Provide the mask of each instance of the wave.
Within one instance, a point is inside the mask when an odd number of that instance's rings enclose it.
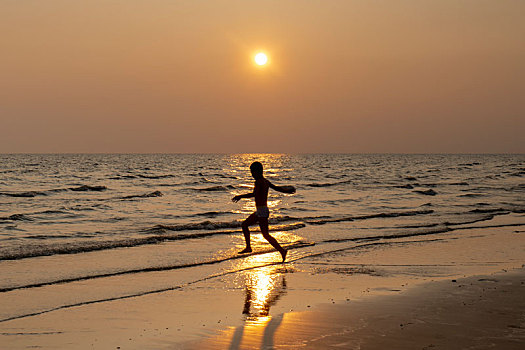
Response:
[[[525,190],[525,184],[518,184],[516,185],[507,187],[495,186],[479,186],[467,189],[462,189],[461,191],[465,192],[470,191],[477,191],[487,193],[499,191],[504,191],[508,192],[521,191]]]
[[[333,205],[338,205],[342,203],[347,203],[352,202],[357,203],[362,201],[361,199],[347,198],[341,198],[343,199],[324,200],[320,200],[317,202],[324,203],[325,203]],[[304,201],[297,201],[299,202],[294,202],[297,203],[304,203]]]
[[[24,192],[0,192],[1,197],[2,196],[17,197],[29,197],[44,196],[49,195],[45,192],[47,191],[28,191]]]
[[[31,221],[35,220],[30,216],[32,215],[53,214],[67,214],[65,215],[72,214],[68,212],[63,210],[42,210],[44,211],[39,211],[28,213],[19,213],[13,214],[8,216],[0,217],[0,220],[5,221]]]
[[[228,191],[232,189],[235,189],[235,187],[231,185],[226,185],[228,186],[215,186],[203,188],[193,188],[194,191],[208,192],[223,191]]]
[[[98,192],[107,190],[107,186],[98,186],[80,185],[82,186],[75,187],[63,188],[46,190],[34,191],[10,192],[0,192],[0,196],[19,197],[24,197],[29,198],[39,196],[48,196],[49,194],[68,191],[68,190],[78,192],[82,192],[93,191]]]
[[[458,197],[471,198],[481,197],[485,196],[485,194],[475,193],[468,193],[466,194],[458,195]]]
[[[3,227],[4,230],[17,231],[26,232],[26,230],[18,228],[17,225],[8,225]],[[6,238],[2,238],[2,241],[14,240],[17,239],[13,237],[10,237]],[[0,222],[3,223],[5,222]]]
[[[134,179],[138,177],[134,175],[119,175],[115,176],[109,177],[109,179],[116,180],[121,180]]]
[[[166,234],[167,231],[175,231],[168,226],[158,225],[145,231],[154,234],[146,237],[116,240],[62,243],[56,243],[52,245],[27,245],[23,247],[19,247],[18,251],[12,251],[0,252],[0,260],[16,260],[35,257],[56,255],[63,254],[75,254],[96,251],[120,248],[129,248],[143,245],[156,244],[166,241],[174,241],[190,239],[199,239],[219,235],[227,235],[243,232],[240,230],[216,231],[182,234]],[[302,228],[306,225],[303,223],[294,223],[296,224],[270,226],[270,231],[288,231]],[[55,237],[53,236],[43,236],[36,239]],[[257,233],[257,230],[252,231]]]
[[[219,216],[222,216],[234,214],[230,211],[210,211],[208,212],[204,212],[188,214],[175,215],[171,215],[170,218],[193,218],[198,217],[215,218]]]
[[[158,231],[156,230],[173,231],[180,231],[203,230],[232,229],[237,228],[241,228],[242,221],[237,220],[235,221],[217,222],[209,221],[205,221],[194,223],[179,224],[169,225],[157,225],[152,228],[146,229],[145,232]],[[269,219],[269,224],[277,224],[285,222],[296,221],[300,221],[300,219],[298,218],[287,216],[282,216],[280,217],[274,217]]]
[[[414,186],[410,184],[405,184],[407,185],[395,185],[392,187],[397,188],[412,189],[414,188]]]
[[[427,189],[429,190],[417,190],[413,191],[413,192],[425,195],[428,195],[433,196],[437,194],[438,193],[431,189]]]
[[[236,180],[240,178],[237,177],[232,175],[216,174],[211,174],[214,176],[220,177],[221,178],[232,179],[236,179]]]
[[[241,227],[242,221],[214,221],[206,220],[201,222],[167,225],[156,225],[139,231],[143,237],[103,241],[56,243],[44,246],[29,245],[17,248],[17,250],[0,249],[0,259],[11,260],[41,256],[60,254],[72,254],[92,251],[136,246],[150,244],[156,244],[165,241],[170,241],[190,239],[200,239],[217,235],[223,235],[242,232]],[[424,215],[435,213],[430,209],[386,212],[365,215],[332,217],[330,216],[300,217],[282,216],[270,218],[271,231],[277,231],[296,230],[306,226],[306,224],[315,225],[380,218],[389,218]],[[457,213],[457,219],[452,220],[448,216],[448,221],[437,224],[431,223],[408,227],[396,227],[396,229],[409,228],[429,228],[439,226],[449,226],[467,224],[491,219],[497,215],[503,215],[512,212],[523,212],[523,205],[506,208],[488,208],[474,209],[469,212]],[[20,221],[32,219],[25,214],[15,214],[10,217],[0,218]],[[224,214],[231,214],[226,212],[206,212],[199,215],[211,217]]]
[[[349,221],[361,220],[377,218],[387,218],[408,216],[423,215],[430,214],[434,212],[434,210],[427,209],[429,210],[419,210],[399,212],[382,213],[366,215],[358,216],[350,216],[331,218],[319,220],[305,220],[308,224],[319,225],[330,223]]]
[[[507,209],[501,208],[493,208],[481,209],[477,208],[479,209],[475,209],[468,211],[471,213],[493,213],[506,214],[511,212],[512,211]]]
[[[520,184],[513,186],[505,190],[512,191],[521,191],[519,192],[525,191],[525,184]]]
[[[64,210],[56,209],[51,209],[49,210],[45,210],[32,213],[34,214],[69,214],[69,212]]]
[[[105,186],[97,186],[81,185],[83,186],[75,187],[70,187],[69,190],[74,191],[83,191],[81,192],[88,191],[103,191],[107,190],[107,187]]]
[[[82,205],[78,204],[67,208],[69,209],[67,210],[78,211],[89,211],[102,210],[109,209],[113,208],[109,205],[102,203],[96,203],[87,205]]]
[[[140,195],[130,195],[122,197],[120,198],[123,199],[127,199],[142,198],[159,197],[163,196],[163,193],[159,191],[154,191],[154,192],[142,194]]]
[[[8,216],[4,217],[0,217],[0,220],[5,221],[32,221],[34,220],[25,214],[15,214]]]
[[[433,188],[437,187],[443,184],[437,183],[426,182],[424,183],[413,183],[414,186],[426,187],[430,187]]]
[[[231,212],[222,211],[220,212],[215,211],[212,211],[208,212],[199,213],[192,215],[188,215],[191,216],[200,216],[212,218],[219,216],[231,214]]]
[[[501,213],[497,213],[485,214],[481,216],[476,216],[472,218],[469,218],[465,219],[462,214],[458,214],[459,216],[458,218],[454,220],[450,220],[450,219],[444,222],[443,224],[449,226],[454,226],[470,224],[483,221],[487,221],[492,220],[495,216],[507,214],[509,212],[499,212]]]
[[[311,187],[327,187],[336,186],[344,184],[350,184],[354,182],[351,180],[344,180],[346,181],[342,181],[330,183],[312,183],[306,184],[306,186]]]
[[[442,225],[441,227],[424,230],[414,232],[406,233],[399,233],[387,235],[383,235],[364,237],[342,238],[323,240],[322,242],[318,242],[318,244],[323,243],[332,243],[336,242],[339,243],[351,241],[355,242],[359,242],[376,241],[384,239],[391,239],[421,236],[443,233],[455,230]]]
[[[173,178],[176,176],[172,174],[156,175],[138,174],[137,177],[149,179],[158,179],[169,178]]]
[[[46,240],[52,238],[65,238],[63,239],[71,238],[71,235],[63,234],[50,235],[40,234],[31,234],[33,235],[28,235],[23,237],[24,239],[35,240]],[[77,237],[79,236],[77,235],[76,235]],[[93,236],[94,235],[90,236],[93,237]]]

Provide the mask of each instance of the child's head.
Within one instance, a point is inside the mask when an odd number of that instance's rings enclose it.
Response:
[[[263,176],[263,165],[259,162],[256,161],[251,164],[250,168],[252,176],[256,179],[264,177]]]

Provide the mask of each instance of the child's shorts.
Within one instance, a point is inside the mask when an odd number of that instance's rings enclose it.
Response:
[[[267,206],[263,206],[261,207],[256,207],[256,213],[257,217],[262,218],[268,218],[269,216],[269,210]]]

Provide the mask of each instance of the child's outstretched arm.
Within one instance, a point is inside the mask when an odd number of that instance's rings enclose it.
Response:
[[[295,187],[287,185],[285,186],[277,186],[268,181],[269,187],[275,190],[283,193],[292,194],[296,192],[296,191]]]
[[[240,199],[245,198],[250,198],[255,197],[255,193],[253,192],[251,193],[244,194],[240,195],[237,195],[234,197],[232,199],[233,202],[238,202]]]

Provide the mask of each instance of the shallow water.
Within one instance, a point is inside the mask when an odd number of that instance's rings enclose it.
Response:
[[[253,183],[248,167],[256,159],[264,164],[266,177],[276,185],[295,185],[298,192],[292,196],[270,191],[269,201],[271,229],[275,237],[290,250],[289,259],[295,261],[308,258],[310,262],[324,261],[329,253],[345,254],[353,248],[376,245],[388,250],[388,244],[408,239],[435,240],[443,234],[473,223],[478,226],[523,225],[522,215],[525,211],[525,155],[252,155],[0,155],[0,291],[6,293],[27,289],[29,299],[36,297],[31,287],[62,285],[74,291],[76,282],[105,278],[108,285],[82,297],[71,293],[62,293],[57,298],[4,309],[3,320],[57,307],[175,288],[207,278],[272,263],[278,256],[257,232],[253,236],[254,256],[240,257],[235,254],[244,244],[240,227],[241,221],[255,209],[252,201],[231,202],[232,196],[251,190]],[[156,273],[141,284],[142,272]]]

